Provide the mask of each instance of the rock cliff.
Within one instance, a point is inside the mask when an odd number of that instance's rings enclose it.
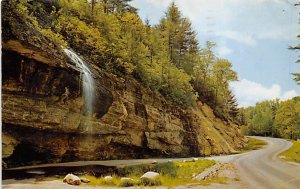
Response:
[[[184,109],[171,105],[159,94],[144,87],[138,82],[129,78],[121,78],[105,72],[93,64],[90,64],[95,82],[95,93],[94,114],[92,118],[85,116],[81,85],[81,74],[67,58],[60,47],[37,31],[25,19],[12,14],[5,13],[3,18],[2,67],[3,80],[2,87],[2,120],[3,130],[2,135],[3,159],[8,167],[41,163],[86,160],[140,158],[162,156],[195,156],[215,154],[232,153],[242,148],[244,144],[244,137],[239,133],[238,126],[230,122],[223,121],[214,115],[210,107],[199,102],[195,108]]]

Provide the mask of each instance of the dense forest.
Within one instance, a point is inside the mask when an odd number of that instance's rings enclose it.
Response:
[[[87,61],[94,64],[108,72],[125,78],[130,77],[137,80],[153,90],[162,94],[169,102],[185,108],[192,107],[200,100],[212,107],[217,115],[226,120],[234,120],[238,111],[236,100],[229,88],[229,82],[237,80],[237,73],[233,70],[230,62],[217,56],[213,51],[216,44],[209,41],[200,46],[190,20],[182,15],[175,3],[171,4],[165,14],[157,25],[151,25],[149,20],[142,21],[138,15],[136,9],[129,4],[130,0],[103,0],[99,1],[69,0],[49,1],[48,7],[36,1],[17,1],[17,12],[30,21],[36,29],[64,48],[70,48],[85,57]],[[51,15],[46,17],[40,15]],[[38,18],[48,18],[43,20]]]
[[[293,139],[297,139],[300,138],[300,97],[295,97],[289,100],[283,101],[279,101],[279,99],[268,101],[263,101],[258,103],[253,107],[241,108],[238,116],[241,124],[246,126],[243,126],[244,133],[250,135],[256,135],[278,137]]]

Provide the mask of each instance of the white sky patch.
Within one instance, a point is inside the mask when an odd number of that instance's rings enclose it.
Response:
[[[171,3],[172,2],[174,1],[172,0],[146,0],[146,2],[150,3],[157,7],[168,7]]]
[[[289,25],[284,26],[286,27],[280,27],[260,32],[257,36],[257,38],[262,39],[271,39],[275,40],[279,38],[283,39],[287,41],[295,40],[295,36],[297,36],[297,32],[296,34],[295,31],[299,31],[300,27],[299,25],[295,25],[291,24]]]
[[[296,96],[298,96],[297,92],[293,90],[289,90],[291,91],[288,91],[283,94],[281,99],[284,100],[290,99]]]
[[[236,31],[231,31],[227,30],[229,31],[223,31],[214,33],[218,36],[223,37],[234,40],[237,42],[247,45],[252,46],[254,46],[256,43],[255,39],[249,35],[247,35],[240,33]]]
[[[239,81],[233,82],[230,84],[237,99],[240,107],[254,106],[257,102],[265,100],[272,100],[278,98],[282,100],[286,100],[294,97],[300,95],[294,90],[286,91],[282,91],[282,90],[279,84],[274,84],[270,87],[266,87],[260,84],[253,81],[250,81],[246,79],[242,79]]]
[[[218,54],[222,57],[227,55],[232,54],[233,50],[225,46],[220,46],[222,47],[219,47],[217,51],[218,51]]]

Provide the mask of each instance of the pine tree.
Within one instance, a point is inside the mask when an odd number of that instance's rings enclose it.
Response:
[[[196,38],[196,33],[197,32],[193,31],[191,22],[188,19],[181,16],[181,13],[175,3],[173,2],[169,8],[166,14],[165,18],[162,19],[160,23],[161,35],[166,45],[168,45],[169,56],[172,63],[179,68],[184,68],[186,58],[190,64],[190,59],[188,59],[188,54],[196,54],[198,51],[198,42]]]
[[[238,104],[236,99],[234,95],[232,94],[230,94],[227,101],[227,105],[229,116],[234,120],[236,119],[239,112]]]

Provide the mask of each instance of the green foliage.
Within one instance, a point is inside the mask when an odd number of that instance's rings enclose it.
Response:
[[[279,132],[280,136],[285,137],[283,138],[298,139],[300,138],[300,100],[295,100],[291,99],[293,100],[288,100],[279,105],[279,107],[275,116],[275,127]]]
[[[54,42],[62,46],[67,46],[67,43],[62,36],[58,33],[53,32],[52,30],[48,28],[44,28],[40,27],[39,23],[38,23],[37,19],[29,9],[29,5],[27,1],[26,0],[22,0],[18,1],[17,0],[13,0],[13,2],[11,2],[16,4],[16,10],[19,15],[24,18],[34,26],[37,31],[42,33],[43,35],[47,37]],[[32,8],[31,6],[30,8]]]
[[[198,92],[200,99],[212,107],[217,115],[222,118],[231,120],[236,121],[237,113],[238,110],[236,100],[229,87],[229,81],[237,81],[237,74],[234,70],[233,72],[231,63],[227,60],[216,57],[213,52],[215,45],[213,42],[206,42],[206,49],[201,49],[198,59],[193,69],[193,76],[194,80],[193,85],[194,89]]]
[[[294,80],[298,83],[296,84],[300,85],[300,73],[293,73],[294,77]]]
[[[126,167],[119,170],[119,174],[122,176],[129,176],[127,175],[134,176],[140,176],[144,174],[145,172],[150,171],[155,171],[155,166],[157,165],[149,164],[139,164],[141,165],[127,166]]]
[[[255,107],[249,107],[239,112],[239,117],[243,116],[244,123],[247,127],[248,134],[254,135],[258,135],[280,137],[294,139],[300,138],[300,97],[295,97],[295,98],[285,101],[280,102],[279,100],[265,101],[257,103]]]
[[[118,176],[114,175],[112,179],[108,181],[103,178],[105,177],[96,178],[93,176],[85,175],[85,177],[91,181],[88,185],[99,186],[119,186],[123,187],[134,186],[156,186],[160,185],[169,187],[180,186],[192,183],[205,185],[216,182],[219,183],[223,183],[224,179],[217,178],[206,181],[193,180],[194,176],[199,174],[207,168],[215,164],[215,161],[211,160],[199,160],[194,162],[172,162],[153,164],[145,164],[129,166],[122,168],[118,169]],[[160,173],[159,177],[158,177],[153,180],[141,179],[140,176],[149,171],[154,171]],[[121,181],[121,177],[131,178],[133,180],[125,180]]]
[[[140,181],[132,179],[128,178],[130,179],[123,179],[122,181],[122,178],[118,186],[122,187],[126,187],[135,186],[139,185]]]
[[[144,174],[144,173],[148,171],[152,171],[157,172],[163,175],[170,176],[168,177],[173,177],[177,176],[177,172],[178,168],[173,162],[166,162],[168,163],[150,164],[145,164],[130,166],[128,166],[124,168],[119,171],[120,175],[125,176],[129,176],[127,175],[134,176],[140,176]]]
[[[167,163],[163,163],[157,164],[156,168],[157,172],[158,172],[163,175],[173,178],[175,178],[177,176],[177,172],[179,167],[174,164],[175,163],[169,162]]]
[[[162,182],[159,176],[153,179],[145,179],[147,178],[141,179],[141,185],[146,186],[158,186],[162,184]]]
[[[227,83],[237,79],[236,73],[232,70],[230,61],[216,57],[213,51],[214,43],[208,41],[205,48],[200,48],[195,32],[189,19],[182,16],[178,6],[173,2],[158,25],[151,26],[148,22],[144,24],[137,14],[135,8],[129,5],[130,0],[121,1],[113,0],[92,1],[80,0],[59,0],[50,7],[44,6],[43,2],[36,1],[14,0],[17,5],[18,11],[28,18],[39,32],[61,46],[71,48],[79,54],[85,57],[87,61],[94,64],[108,72],[115,74],[121,77],[133,77],[151,89],[161,93],[168,101],[185,108],[194,106],[197,100],[201,100],[213,107],[219,116],[228,119],[235,117],[234,112],[236,107]],[[47,23],[40,18],[40,15],[47,15]]]
[[[50,29],[41,29],[40,27],[39,31],[49,38],[53,41],[57,43],[58,44],[59,44],[64,47],[67,47],[67,42],[63,39],[62,35],[59,34],[54,32]]]
[[[179,167],[178,171],[177,172],[177,177],[179,178],[183,178],[185,179],[194,177],[192,176],[196,174],[196,175],[204,171],[206,168],[211,166],[215,164],[215,161],[209,160],[197,160],[199,161],[191,162],[175,162],[175,165]]]

